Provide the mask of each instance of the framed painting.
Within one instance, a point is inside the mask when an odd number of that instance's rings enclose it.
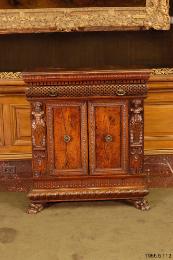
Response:
[[[143,30],[152,28],[158,30],[167,30],[170,28],[169,5],[169,0],[0,0],[0,34],[14,33],[61,32],[84,31],[100,31],[123,30]]]

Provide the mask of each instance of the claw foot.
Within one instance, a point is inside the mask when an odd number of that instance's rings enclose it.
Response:
[[[43,210],[44,208],[44,204],[38,203],[31,203],[29,206],[28,210],[27,211],[28,214],[36,214]]]
[[[148,201],[143,198],[139,199],[131,200],[128,201],[136,207],[134,208],[140,209],[138,210],[146,211],[150,209],[150,205],[149,205]]]

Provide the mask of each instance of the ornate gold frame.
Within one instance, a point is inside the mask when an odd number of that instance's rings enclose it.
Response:
[[[170,28],[169,5],[169,0],[146,0],[146,7],[102,7],[80,8],[59,8],[25,9],[0,9],[0,34],[11,33],[52,32],[60,32],[83,31],[96,31],[127,30],[133,30],[148,29],[152,28],[158,30],[167,30]]]

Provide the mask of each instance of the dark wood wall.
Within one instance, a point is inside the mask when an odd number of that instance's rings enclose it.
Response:
[[[94,32],[72,33],[26,34],[0,35],[0,71],[21,71],[41,67],[64,67],[68,68],[79,67],[97,67],[102,68],[106,67],[127,68],[142,68],[165,67],[173,67],[173,52],[172,48],[173,44],[173,25],[170,31],[152,31],[126,32]],[[171,0],[171,6],[170,13],[173,14],[173,0]]]

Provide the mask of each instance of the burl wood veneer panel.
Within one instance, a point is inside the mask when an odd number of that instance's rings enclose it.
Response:
[[[120,136],[120,119],[121,113],[120,106],[117,107],[101,106],[95,108],[96,126],[96,137],[95,141],[96,149],[96,167],[99,168],[120,168],[121,161],[120,160],[120,156],[121,152],[120,147],[121,147]],[[113,140],[105,142],[106,137]]]
[[[55,161],[55,168],[59,170],[70,169],[80,169],[81,167],[81,151],[80,146],[81,148],[80,137],[81,133],[80,128],[80,108],[78,107],[65,107],[61,108],[55,108],[54,111],[54,139]],[[63,139],[66,138],[66,140]]]
[[[54,169],[54,174],[59,175],[72,175],[73,173],[84,174],[88,173],[88,156],[85,151],[87,148],[87,109],[86,102],[79,102],[59,102],[53,103],[47,106],[48,130],[48,142],[51,147],[50,152],[48,152],[48,157],[53,164],[49,167]],[[54,147],[52,147],[51,139],[55,140],[54,141]],[[52,155],[51,149],[55,152]],[[53,113],[53,120],[52,117],[52,111]],[[53,129],[51,128],[53,124]]]
[[[128,128],[128,121],[126,102],[116,102],[116,105],[113,101],[111,102],[101,101],[95,101],[89,102],[88,110],[89,120],[89,138],[90,170],[90,174],[100,174],[104,173],[106,168],[107,173],[113,174],[124,173],[126,172],[127,153],[125,152],[127,148],[126,145],[128,138],[127,132]]]

